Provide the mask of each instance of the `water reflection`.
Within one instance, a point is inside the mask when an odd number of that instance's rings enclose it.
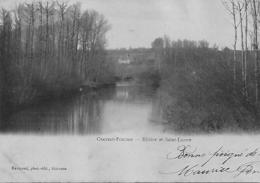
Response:
[[[158,130],[159,128],[158,124],[153,123],[153,118],[158,116],[154,97],[155,91],[149,87],[133,85],[126,83],[119,83],[117,86],[96,91],[89,92],[83,92],[79,95],[58,101],[54,101],[37,105],[14,114],[7,120],[3,124],[1,128],[1,133],[19,133],[54,134],[96,134],[126,131],[142,131],[154,129]]]

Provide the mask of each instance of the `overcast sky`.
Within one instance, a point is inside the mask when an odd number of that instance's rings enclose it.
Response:
[[[166,34],[172,39],[185,39],[199,40],[204,39],[209,41],[212,45],[215,43],[221,47],[227,46],[232,48],[233,33],[229,15],[226,12],[220,0],[75,0],[82,3],[82,9],[94,9],[105,15],[112,27],[107,36],[108,44],[108,48],[150,47],[151,43],[155,38]],[[7,6],[9,8],[15,5],[20,0],[0,0],[0,6]],[[71,0],[68,2],[72,3],[75,1]]]

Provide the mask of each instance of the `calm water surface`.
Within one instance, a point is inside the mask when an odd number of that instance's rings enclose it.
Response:
[[[83,91],[80,95],[68,98],[58,101],[53,101],[31,107],[12,115],[1,127],[1,131],[5,133],[17,133],[50,134],[104,134],[118,132],[132,132],[136,133],[151,132],[157,132],[164,131],[163,123],[161,119],[159,103],[157,99],[155,90],[149,87],[128,82],[117,83],[116,87],[107,88],[96,91]]]

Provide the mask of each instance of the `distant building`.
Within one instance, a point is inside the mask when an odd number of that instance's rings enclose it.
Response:
[[[131,62],[130,57],[129,59],[129,54],[125,57],[121,57],[118,59],[118,63],[121,64],[130,64]]]

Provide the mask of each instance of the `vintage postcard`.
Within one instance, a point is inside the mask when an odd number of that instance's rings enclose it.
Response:
[[[259,49],[260,37],[260,0],[68,0],[0,0],[0,182],[260,182],[260,53]]]

